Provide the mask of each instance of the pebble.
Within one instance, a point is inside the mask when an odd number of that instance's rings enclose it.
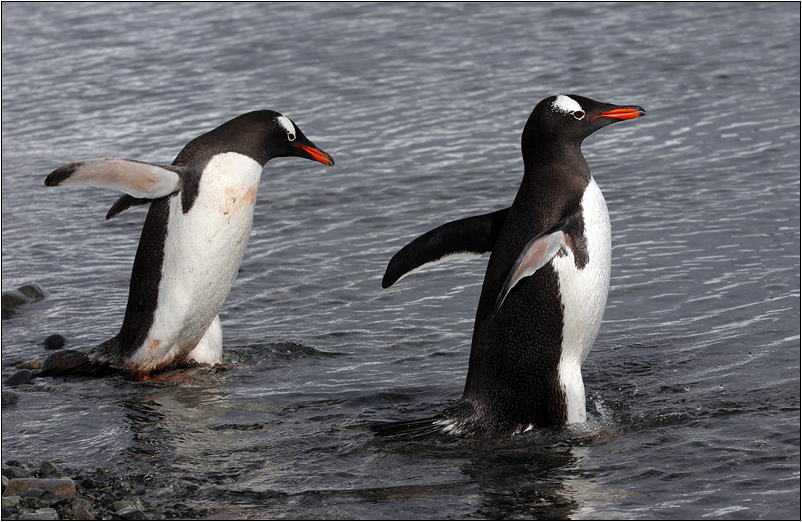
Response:
[[[115,515],[120,517],[123,520],[148,520],[147,515],[137,507],[132,505],[116,512]]]
[[[66,340],[62,335],[54,334],[49,336],[43,341],[43,345],[45,350],[59,350],[63,348],[65,344]]]
[[[79,508],[73,511],[73,515],[76,520],[97,520],[94,516],[84,508]]]
[[[59,520],[58,514],[55,509],[51,508],[41,508],[32,513],[26,513],[18,515],[18,520]]]
[[[34,498],[38,499],[42,497],[44,490],[35,487],[29,489],[25,492],[22,495],[23,498]]]
[[[21,500],[21,496],[2,496],[2,507],[5,508],[15,507],[19,504]]]
[[[15,366],[20,369],[33,370],[37,370],[41,369],[42,364],[42,360],[35,360],[21,363]]]

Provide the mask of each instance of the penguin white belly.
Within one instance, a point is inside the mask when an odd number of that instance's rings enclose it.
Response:
[[[611,232],[609,216],[605,200],[595,181],[592,177],[582,197],[581,203],[588,257],[588,262],[581,270],[576,267],[573,251],[567,255],[554,257],[552,264],[559,277],[560,296],[563,307],[563,333],[562,350],[558,370],[561,384],[565,393],[567,412],[567,423],[585,422],[586,418],[585,395],[580,366],[590,351],[599,330],[606,303],[609,286],[611,259]]]
[[[187,214],[183,213],[180,193],[171,199],[157,304],[152,325],[145,341],[130,358],[129,363],[150,371],[186,357],[198,344],[212,324],[236,277],[251,231],[256,197],[263,167],[251,158],[237,153],[230,152],[217,155],[208,163],[201,176],[197,198]]]

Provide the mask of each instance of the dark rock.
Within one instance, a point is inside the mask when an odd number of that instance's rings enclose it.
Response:
[[[10,464],[7,465],[9,466],[2,470],[2,475],[7,477],[10,479],[22,478],[26,478],[30,476],[29,471],[23,467]]]
[[[37,499],[41,498],[43,493],[44,493],[44,490],[37,488],[31,488],[22,494],[23,499],[24,498],[37,498]]]
[[[49,336],[43,341],[43,345],[46,350],[59,350],[63,348],[65,344],[66,340],[62,335],[58,334],[54,334]]]
[[[136,507],[135,503],[132,501],[122,500],[120,501],[116,501],[112,503],[112,510],[116,512],[129,507]]]
[[[32,488],[37,488],[70,498],[74,498],[77,493],[73,481],[69,479],[47,479],[25,478],[13,478],[3,494],[7,496],[14,495],[19,495]]]
[[[61,470],[54,464],[49,461],[42,461],[39,467],[38,471],[37,476],[42,477],[60,477],[62,474]]]
[[[3,382],[3,385],[8,386],[16,386],[26,384],[30,384],[36,374],[32,371],[27,369],[23,369],[16,372]]]
[[[118,496],[112,492],[110,492],[103,495],[98,501],[98,502],[103,508],[111,510],[114,502],[118,500]]]
[[[8,466],[12,466],[22,468],[26,467],[24,465],[24,464],[19,461],[15,460],[9,460],[4,463]]]
[[[50,507],[48,503],[40,498],[34,497],[23,497],[20,502],[20,507],[25,508],[29,508],[35,510],[46,508]]]
[[[90,510],[92,507],[92,503],[87,499],[83,497],[77,497],[72,500],[70,507],[71,511],[76,511],[80,509]]]
[[[3,520],[7,520],[11,519],[12,515],[11,511],[4,507],[0,509],[0,518]]]
[[[2,407],[12,406],[16,404],[19,400],[19,396],[13,392],[2,390]]]
[[[37,283],[30,283],[13,290],[2,292],[2,296],[0,301],[0,305],[3,311],[7,311],[23,305],[42,300],[50,294]]]
[[[69,499],[65,496],[53,493],[49,491],[44,491],[42,494],[41,499],[47,502],[52,507],[60,507],[69,504],[71,499]]]
[[[145,513],[135,506],[130,506],[116,512],[115,515],[120,517],[123,520],[150,520]]]

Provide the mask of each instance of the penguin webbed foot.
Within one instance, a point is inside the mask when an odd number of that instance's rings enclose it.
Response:
[[[369,428],[377,437],[390,437],[411,440],[418,440],[428,438],[439,435],[443,435],[443,428],[436,423],[442,420],[442,416],[438,415],[433,417],[428,418],[404,421],[395,421],[378,423],[370,425]]]
[[[75,350],[63,349],[55,352],[48,357],[44,362],[36,377],[99,377],[121,372],[122,370],[111,366],[107,363],[102,363],[91,360],[86,353]]]

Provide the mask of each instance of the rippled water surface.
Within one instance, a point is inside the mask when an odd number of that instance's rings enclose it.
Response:
[[[191,486],[182,502],[210,507],[228,516],[295,518],[799,518],[800,508],[800,11],[797,3],[763,4],[346,4],[68,4],[2,3],[2,290],[37,281],[51,296],[8,313],[2,319],[2,376],[7,379],[18,362],[46,357],[43,338],[60,332],[70,348],[87,349],[117,333],[123,315],[130,270],[145,212],[141,208],[104,220],[118,193],[86,187],[44,188],[43,177],[60,164],[88,157],[117,156],[168,163],[188,140],[243,112],[269,107],[292,117],[313,141],[335,157],[335,168],[296,159],[272,160],[263,175],[250,243],[237,280],[221,311],[229,371],[198,374],[177,385],[138,384],[118,378],[64,382],[43,379],[14,389],[20,402],[2,409],[2,459],[47,458],[71,469],[109,468],[120,474],[155,473]],[[519,134],[538,100],[560,92],[646,107],[647,117],[604,129],[585,141],[584,152],[610,208],[613,233],[612,282],[604,323],[584,368],[590,421],[560,432],[540,432],[505,440],[431,440],[410,442],[376,439],[365,426],[372,422],[432,415],[459,399],[467,369],[473,319],[487,258],[442,264],[382,291],[379,280],[392,253],[436,224],[509,206],[522,176]]]

